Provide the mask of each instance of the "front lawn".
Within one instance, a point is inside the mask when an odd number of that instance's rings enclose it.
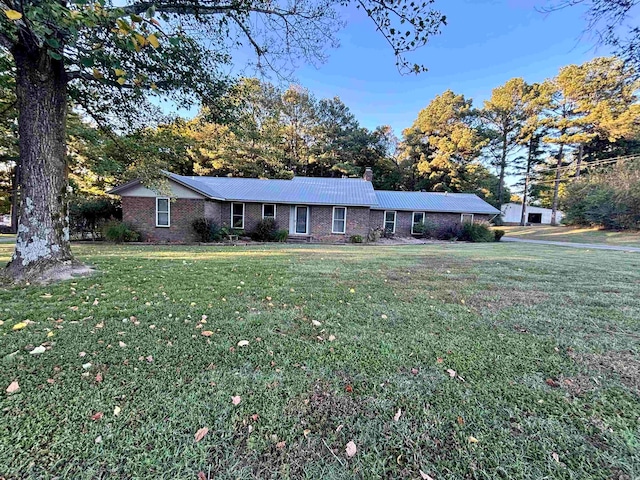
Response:
[[[48,286],[0,289],[0,387],[0,478],[147,478],[186,479],[299,478],[320,479],[379,478],[440,479],[483,478],[634,479],[640,477],[640,254],[618,252],[571,250],[536,245],[460,244],[389,247],[280,245],[251,247],[77,246],[75,253],[101,270],[95,277]],[[0,243],[0,261],[8,261],[12,245]],[[14,394],[4,391],[14,380],[20,387]],[[349,441],[358,449],[352,457],[345,452]],[[28,353],[43,344],[45,353]]]
[[[505,230],[506,236],[511,237],[527,239],[583,243],[590,243],[612,245],[640,247],[640,232],[636,231],[613,231],[603,230],[593,227],[546,226],[502,226],[497,228]]]

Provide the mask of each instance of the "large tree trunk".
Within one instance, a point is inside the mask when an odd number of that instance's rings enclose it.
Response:
[[[563,154],[564,144],[560,144],[560,146],[557,158],[556,173],[555,177],[553,199],[552,204],[551,225],[557,225],[557,214],[559,194],[559,189],[561,178],[561,169],[563,161]]]
[[[583,157],[583,144],[580,144],[579,147],[577,157],[576,167],[575,180],[579,179],[581,172],[581,168]]]
[[[44,49],[28,49],[18,46],[12,50],[16,64],[16,87],[19,117],[19,138],[21,173],[18,229],[15,252],[7,268],[9,275],[16,280],[47,278],[71,267],[72,257],[70,249],[67,198],[68,190],[65,136],[67,100],[67,77],[62,62],[50,58]]]

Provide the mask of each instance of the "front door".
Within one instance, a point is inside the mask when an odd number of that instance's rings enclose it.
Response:
[[[309,211],[309,207],[305,206],[296,206],[292,208],[292,212],[290,226],[290,234],[304,235],[308,234]]]

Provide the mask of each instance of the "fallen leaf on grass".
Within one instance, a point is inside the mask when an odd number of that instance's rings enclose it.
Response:
[[[353,388],[352,385],[347,385],[345,388],[345,392],[349,393],[353,392]]]
[[[442,357],[438,357],[436,361],[439,364],[443,363],[443,359]]]
[[[150,355],[146,357],[147,362],[152,363],[153,363],[154,359],[153,360],[153,356]]]
[[[195,442],[199,442],[200,441],[206,436],[208,432],[208,428],[207,427],[203,427],[196,432],[194,438],[195,438]]]
[[[119,342],[119,347],[124,348],[127,346],[124,342],[120,341]]]
[[[237,406],[237,405],[241,403],[241,396],[232,396],[231,399],[232,404]]]
[[[83,352],[79,352],[79,357],[83,357],[86,356],[86,352],[82,351]]]
[[[545,383],[551,387],[556,388],[560,387],[560,384],[554,380],[550,378],[549,378],[545,380]]]
[[[213,332],[211,331],[205,330],[207,331],[202,331],[201,334],[202,336],[209,337],[213,335]]]
[[[351,441],[347,443],[345,450],[347,457],[351,458],[352,457],[357,453],[357,448],[354,442],[352,441]]]
[[[393,420],[397,422],[400,418],[402,414],[402,412],[400,408],[399,407],[396,413],[393,418]]]
[[[98,383],[102,382],[103,380],[102,374],[99,372],[96,374],[95,381]]]
[[[15,393],[20,390],[20,387],[17,381],[12,381],[8,387],[7,386],[6,392],[10,394]]]
[[[244,347],[249,345],[249,341],[245,340],[242,340],[237,343],[238,348],[239,347]]]
[[[321,322],[320,322],[316,320],[312,320],[312,322],[311,322],[313,326],[318,327],[322,325]]]
[[[281,441],[276,444],[276,448],[280,449],[284,449],[286,445],[286,443],[285,441]]]
[[[333,335],[329,335],[328,340],[331,342],[335,341],[336,339],[337,338]]]
[[[205,476],[204,472],[200,471],[197,475],[197,480],[207,480],[206,475]]]
[[[119,416],[121,412],[121,407],[117,406],[114,407],[113,415],[115,416]]]
[[[434,480],[433,477],[430,476],[421,470],[419,470],[420,475],[423,480]]]
[[[558,463],[560,463],[559,456],[556,452],[553,452],[552,454],[552,458]]]
[[[451,369],[448,369],[446,370],[450,377],[452,378],[456,377],[457,373],[455,370]]]
[[[98,421],[102,419],[104,414],[102,413],[104,412],[98,412],[93,415],[92,415],[91,419],[94,421]]]
[[[32,355],[36,355],[44,353],[46,350],[47,349],[43,346],[41,345],[37,347],[35,347],[32,351],[28,352]]]
[[[478,439],[472,436],[469,436],[468,438],[468,442],[471,443],[478,443],[479,441]]]
[[[457,418],[457,423],[460,425],[464,425],[465,421],[464,421],[463,417],[459,416]]]
[[[28,324],[24,322],[20,322],[16,324],[11,328],[13,329],[11,330],[15,330],[13,331],[24,329],[27,325]]]

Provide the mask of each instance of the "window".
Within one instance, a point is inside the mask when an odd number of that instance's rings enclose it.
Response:
[[[332,233],[345,234],[346,230],[346,207],[333,207]]]
[[[165,197],[156,197],[156,227],[170,227],[170,199]]]
[[[232,228],[240,229],[244,229],[244,203],[231,203],[231,222]]]
[[[473,223],[474,215],[472,214],[462,214],[461,217],[461,223],[465,224],[466,223]]]
[[[412,221],[411,234],[422,234],[424,229],[425,212],[413,212]]]
[[[275,220],[276,216],[276,205],[274,204],[263,204],[262,207],[262,216],[263,220],[266,219],[270,219]]]
[[[395,233],[396,221],[396,212],[394,211],[385,211],[384,214],[384,227],[385,231],[392,233]]]

